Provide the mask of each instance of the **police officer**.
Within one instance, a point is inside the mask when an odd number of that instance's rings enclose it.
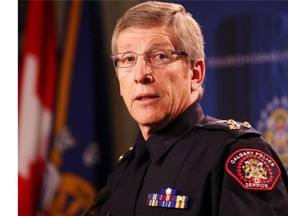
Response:
[[[153,1],[141,3],[128,10],[117,23],[112,37],[112,59],[120,85],[120,92],[131,115],[138,124],[140,129],[135,145],[122,159],[118,166],[110,176],[107,185],[111,191],[111,196],[101,209],[100,215],[288,215],[288,183],[285,170],[279,159],[273,150],[247,122],[237,122],[233,120],[219,120],[205,115],[199,102],[203,94],[202,84],[205,76],[204,49],[203,37],[199,25],[181,5],[177,4]]]

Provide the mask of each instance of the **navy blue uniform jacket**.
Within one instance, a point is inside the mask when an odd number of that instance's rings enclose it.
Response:
[[[279,159],[269,144],[262,139],[259,133],[245,124],[237,123],[235,127],[227,121],[221,121],[204,115],[200,105],[196,102],[175,119],[171,124],[152,135],[146,142],[139,132],[134,148],[125,155],[109,178],[107,186],[111,189],[112,193],[108,201],[102,207],[100,215],[288,215],[288,184],[286,172]],[[180,208],[164,206],[159,206],[160,202],[149,205],[148,195],[152,193],[160,195],[160,190],[169,188],[177,190],[177,195],[189,197],[185,207]]]

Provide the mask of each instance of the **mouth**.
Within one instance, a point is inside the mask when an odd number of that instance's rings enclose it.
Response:
[[[160,96],[153,94],[141,94],[135,97],[135,101],[141,102],[144,101],[142,102],[154,100],[159,98]]]

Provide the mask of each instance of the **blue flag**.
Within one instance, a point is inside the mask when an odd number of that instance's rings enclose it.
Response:
[[[103,44],[101,33],[99,2],[89,1],[72,1],[70,5],[65,42],[63,49],[62,65],[60,70],[61,74],[58,87],[58,102],[56,108],[55,128],[53,136],[54,140],[51,146],[50,155],[50,159],[47,165],[42,204],[40,213],[47,215],[78,215],[90,206],[99,189],[105,185],[106,179],[111,167],[111,155],[109,129],[109,113],[107,113],[106,81],[104,65]]]

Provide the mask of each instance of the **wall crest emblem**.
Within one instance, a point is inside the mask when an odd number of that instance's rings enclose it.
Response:
[[[270,102],[266,105],[265,109],[261,112],[259,120],[257,124],[257,129],[263,136],[268,143],[270,143],[274,150],[276,151],[285,167],[288,173],[288,98],[284,96],[280,98],[276,97]]]

